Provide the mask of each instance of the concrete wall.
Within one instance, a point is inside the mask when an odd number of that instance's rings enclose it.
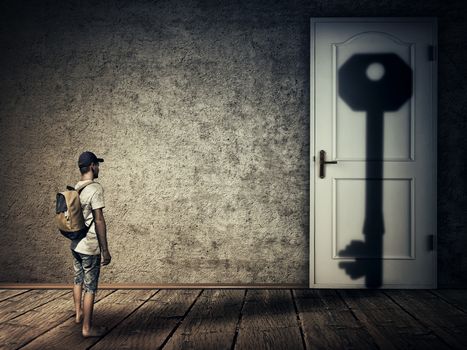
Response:
[[[0,162],[0,282],[71,282],[72,271],[68,242],[58,234],[53,222],[55,193],[78,179],[77,156],[88,149],[105,158],[98,181],[105,187],[106,208],[105,213],[113,263],[103,271],[101,282],[178,283],[308,283],[309,249],[309,18],[313,16],[439,16],[439,179],[439,281],[441,285],[467,285],[467,260],[464,250],[467,243],[465,186],[460,179],[465,172],[466,67],[465,34],[467,27],[461,2],[450,4],[444,1],[324,1],[115,1],[72,1],[2,2],[0,28]]]

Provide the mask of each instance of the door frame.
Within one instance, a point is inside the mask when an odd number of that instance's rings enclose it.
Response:
[[[317,168],[319,165],[316,161],[315,133],[316,129],[315,118],[315,26],[317,23],[348,22],[412,22],[431,23],[432,27],[433,43],[434,46],[432,70],[433,81],[432,88],[432,109],[433,113],[432,126],[432,144],[433,178],[432,191],[433,195],[431,207],[431,224],[433,228],[433,269],[432,273],[433,277],[433,283],[431,288],[437,288],[437,130],[438,108],[438,95],[437,88],[438,84],[437,69],[438,60],[437,56],[438,40],[437,17],[311,17],[310,22],[310,120],[310,175],[309,179],[310,185],[309,199],[310,203],[309,216],[309,288],[361,288],[360,286],[352,285],[315,284],[315,241],[316,237],[315,226],[315,185]],[[427,286],[422,286],[392,285],[388,288],[427,288]]]

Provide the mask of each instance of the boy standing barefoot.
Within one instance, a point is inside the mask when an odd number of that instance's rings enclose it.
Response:
[[[79,240],[72,240],[71,247],[75,274],[74,279],[73,296],[76,314],[75,322],[79,324],[82,320],[82,335],[86,337],[101,336],[106,332],[106,328],[99,328],[92,325],[94,301],[97,290],[101,264],[108,265],[112,259],[108,249],[105,220],[103,215],[104,201],[104,194],[102,186],[93,180],[98,178],[99,170],[99,164],[105,160],[101,158],[97,158],[95,154],[87,151],[82,153],[79,158],[78,163],[82,177],[75,187],[77,189],[86,185],[80,192],[80,200],[86,224],[90,228],[86,236]],[[81,306],[81,299],[84,300]]]

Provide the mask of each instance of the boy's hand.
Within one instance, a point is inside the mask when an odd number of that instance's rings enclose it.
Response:
[[[111,256],[109,252],[110,251],[102,251],[102,261],[101,265],[106,266],[104,265],[108,265],[111,261]]]

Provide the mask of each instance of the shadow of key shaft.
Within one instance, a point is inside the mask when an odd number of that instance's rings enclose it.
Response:
[[[366,167],[365,210],[365,216],[363,230],[365,241],[352,241],[343,251],[339,252],[339,256],[353,256],[357,259],[353,262],[344,262],[339,264],[340,267],[345,269],[352,279],[366,276],[365,283],[368,288],[379,288],[382,284],[382,274],[383,240],[384,228],[382,183],[383,171],[383,148],[384,136],[383,131],[384,125],[384,112],[377,110],[370,110],[367,114],[366,153],[367,162]],[[373,257],[370,259],[362,257]]]
[[[365,193],[365,220],[363,228],[363,232],[368,253],[376,257],[367,266],[368,268],[366,282],[367,287],[380,287],[382,283],[383,236],[385,229],[384,227],[382,181],[383,175],[384,127],[384,112],[379,110],[367,112],[367,133],[366,150],[367,156],[366,177],[367,181]]]

